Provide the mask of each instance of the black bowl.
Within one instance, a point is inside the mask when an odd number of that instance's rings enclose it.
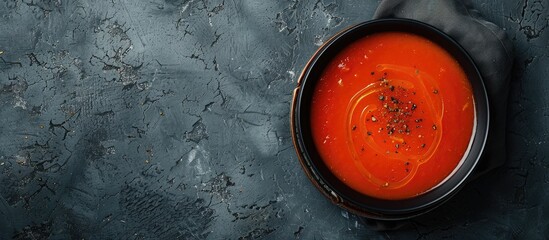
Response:
[[[459,44],[446,34],[431,26],[418,21],[403,19],[382,19],[362,23],[352,26],[338,33],[321,46],[306,65],[297,83],[297,87],[294,91],[291,113],[291,131],[298,158],[307,176],[320,191],[335,204],[355,214],[373,219],[388,220],[398,220],[407,219],[428,212],[450,198],[454,194],[466,183],[482,155],[487,137],[489,126],[489,108],[487,95],[482,77],[470,56]],[[310,115],[311,101],[315,85],[326,66],[340,51],[351,43],[368,35],[388,31],[392,31],[412,33],[426,38],[439,45],[451,54],[458,62],[466,74],[472,86],[475,102],[475,130],[472,136],[472,146],[456,170],[441,184],[427,192],[412,198],[397,200],[389,200],[379,199],[362,194],[352,189],[342,182],[329,170],[320,157],[312,138],[310,126]]]

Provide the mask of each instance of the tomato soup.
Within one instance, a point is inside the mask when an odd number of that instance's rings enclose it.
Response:
[[[475,125],[475,108],[472,89],[466,75],[456,60],[440,46],[420,36],[402,32],[384,32],[370,35],[354,42],[338,53],[325,69],[314,90],[311,108],[311,126],[314,143],[323,161],[337,178],[356,191],[369,196],[382,199],[406,199],[422,194],[442,183],[459,165],[469,148]]]

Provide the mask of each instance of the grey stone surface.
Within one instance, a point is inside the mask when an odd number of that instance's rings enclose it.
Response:
[[[514,44],[516,55],[508,105],[507,150],[508,158],[505,166],[471,183],[440,209],[414,221],[409,229],[378,233],[354,216],[330,204],[306,179],[296,159],[289,132],[289,105],[297,77],[308,59],[322,42],[346,26],[371,19],[379,1],[299,1],[159,0],[141,1],[119,0],[6,0],[0,3],[0,239],[240,239],[260,238],[283,239],[325,239],[446,238],[543,239],[549,236],[549,111],[549,20],[547,0],[476,0],[473,5],[487,18],[504,28]]]

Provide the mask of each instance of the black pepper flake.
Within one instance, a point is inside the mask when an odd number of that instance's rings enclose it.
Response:
[[[407,172],[411,171],[407,168],[404,170]]]
[[[353,124],[352,131],[355,131],[357,127],[358,126],[354,125]]]
[[[389,86],[390,91],[394,91],[395,87],[391,85],[390,88]]]
[[[370,74],[373,75],[375,75],[375,72],[372,71]]]
[[[398,148],[401,146],[399,144],[395,144],[395,148],[399,149]]]
[[[426,144],[422,144],[421,147],[424,148],[425,148]]]
[[[361,148],[361,151],[364,151],[365,149],[363,145]]]
[[[384,95],[380,95],[379,98],[379,100],[384,101],[385,99]]]
[[[410,162],[406,161],[408,162],[405,162],[406,167],[407,166],[410,165]]]
[[[438,94],[438,90],[436,88],[433,92],[434,94]]]
[[[417,106],[416,104],[412,104],[411,110],[413,111],[414,110],[418,107]]]
[[[424,121],[421,119],[416,119],[415,122],[418,123]]]
[[[396,104],[400,103],[399,102],[397,98],[393,97],[391,97],[391,101]]]
[[[372,134],[371,130],[370,132],[369,130],[367,133],[368,136],[371,136]]]
[[[437,130],[437,127],[434,123],[432,127],[434,129],[432,130]]]

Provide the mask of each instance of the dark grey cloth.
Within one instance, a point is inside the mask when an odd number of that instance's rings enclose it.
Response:
[[[509,87],[510,73],[513,62],[513,56],[512,45],[503,30],[494,24],[485,20],[480,16],[479,12],[472,8],[471,2],[467,0],[462,1],[458,0],[383,0],[374,14],[374,18],[404,18],[418,20],[431,25],[443,31],[460,43],[472,57],[477,65],[483,77],[487,89],[490,106],[491,116],[489,135],[484,157],[477,167],[477,176],[503,164],[506,156],[505,147],[505,129],[507,98]]]

